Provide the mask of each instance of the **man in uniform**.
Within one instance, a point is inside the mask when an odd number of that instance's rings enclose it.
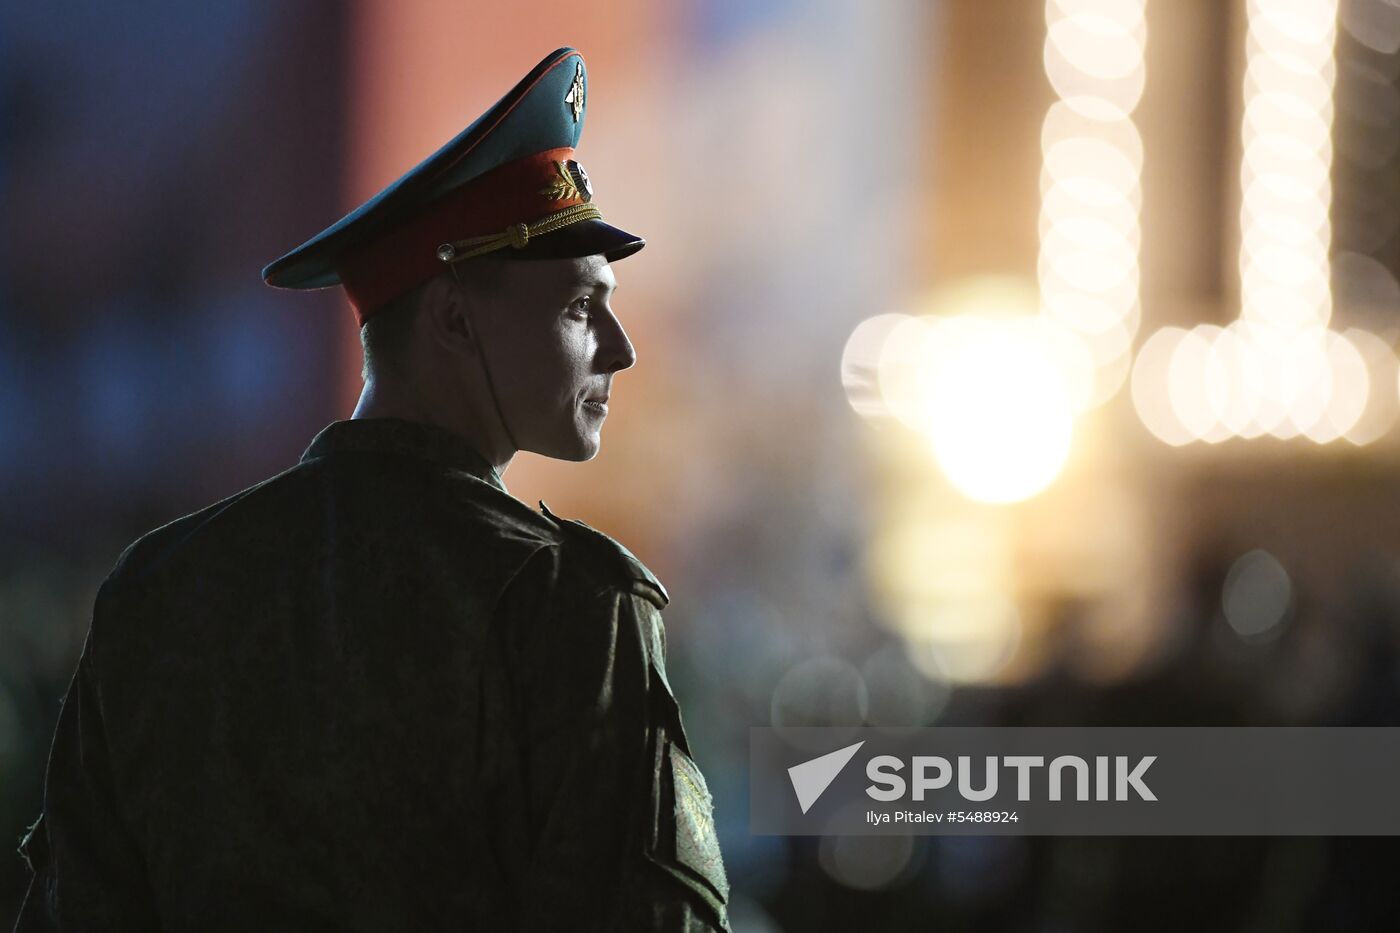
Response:
[[[49,763],[43,814],[21,847],[35,875],[16,930],[137,931],[725,930],[728,890],[704,780],[694,763],[665,672],[662,584],[622,546],[588,527],[529,507],[507,494],[501,475],[518,449],[576,461],[595,455],[614,375],[634,363],[634,350],[610,306],[613,262],[642,248],[643,240],[603,222],[587,175],[573,157],[584,122],[588,82],[581,55],[566,47],[547,57],[480,119],[366,204],[264,270],[269,285],[294,289],[344,285],[363,327],[366,384],[353,418],[324,428],[293,469],[144,536],[125,551],[99,592],[83,653],[63,706]]]

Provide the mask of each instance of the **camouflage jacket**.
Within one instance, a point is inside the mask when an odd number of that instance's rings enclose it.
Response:
[[[725,930],[728,886],[713,828],[710,795],[693,760],[665,671],[662,584],[620,544],[582,524],[535,511],[507,494],[498,474],[463,440],[441,429],[392,419],[333,422],[315,438],[297,467],[144,536],[125,551],[98,594],[89,635],[61,712],[48,767],[43,814],[20,848],[35,874],[16,931],[360,931]]]

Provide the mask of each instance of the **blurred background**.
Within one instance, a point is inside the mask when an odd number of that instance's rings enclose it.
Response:
[[[534,0],[511,3],[232,0],[214,4],[7,4],[0,13],[0,834],[6,852],[38,813],[47,748],[101,578],[136,536],[294,464],[317,429],[349,413],[359,389],[358,338],[341,294],[271,291],[258,270],[397,177],[481,112],[552,48],[574,44],[590,61],[589,125],[580,150],[608,218],[647,236],[648,249],[619,266],[617,310],[639,351],[639,365],[619,378],[601,456],[581,466],[521,455],[505,477],[514,495],[612,532],[668,584],[670,665],[699,761],[710,779],[734,893],[735,931],[1375,930],[1400,928],[1400,841],[1383,838],[780,838],[747,833],[746,730],[755,725],[1400,725],[1400,121],[1400,7],[1392,0]],[[0,854],[0,924],[14,915],[27,877],[19,857]]]

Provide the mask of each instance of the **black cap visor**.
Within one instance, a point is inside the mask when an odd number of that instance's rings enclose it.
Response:
[[[634,254],[646,244],[644,239],[597,219],[580,221],[530,240],[524,247],[514,248],[509,246],[484,254],[492,259],[539,260],[575,258],[602,254],[610,263]]]

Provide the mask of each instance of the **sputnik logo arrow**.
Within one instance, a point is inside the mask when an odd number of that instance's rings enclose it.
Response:
[[[843,769],[864,743],[862,741],[789,768],[788,772],[802,812],[805,814]]]

